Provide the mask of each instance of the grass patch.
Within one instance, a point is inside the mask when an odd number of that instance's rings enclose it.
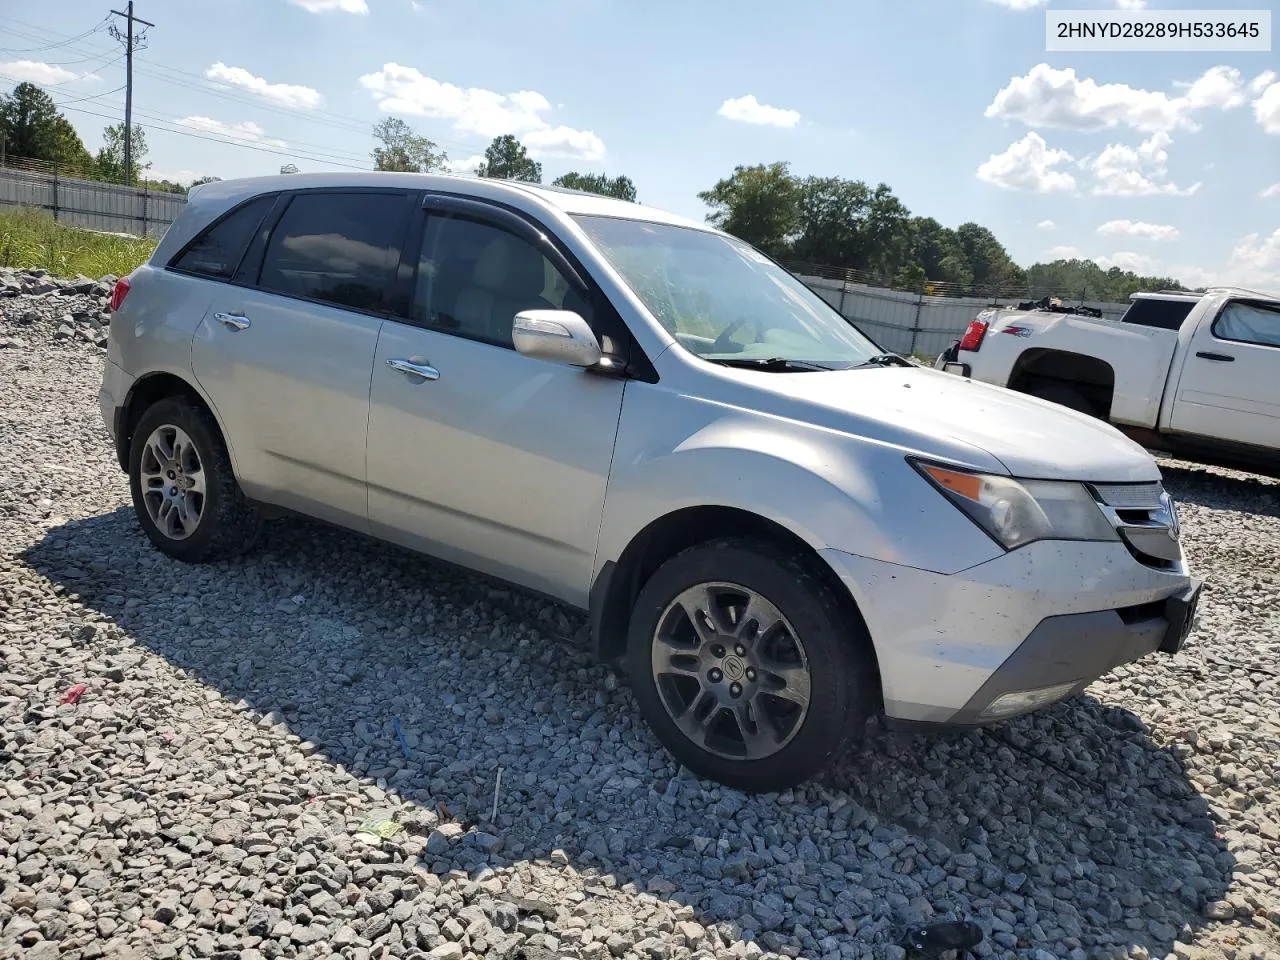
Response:
[[[21,209],[0,213],[0,265],[18,268],[42,268],[57,276],[68,277],[83,275],[95,280],[109,274],[119,276],[129,273],[150,255],[157,242],[154,238],[135,238],[95,232],[59,223],[42,211]]]

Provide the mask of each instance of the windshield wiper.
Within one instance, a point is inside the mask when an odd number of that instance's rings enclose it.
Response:
[[[712,362],[727,366],[746,369],[754,369],[769,372],[800,372],[829,370],[833,368],[810,362],[779,357],[765,358],[753,358],[731,357],[725,358],[705,357]]]
[[[916,365],[897,354],[889,353],[874,356],[858,365],[859,367],[878,366],[898,366],[911,367]]]

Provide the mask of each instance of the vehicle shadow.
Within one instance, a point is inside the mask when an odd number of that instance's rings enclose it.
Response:
[[[503,838],[501,846],[458,843],[441,852],[406,846],[434,871],[565,861],[578,871],[588,897],[650,895],[691,907],[697,919],[791,956],[856,956],[897,938],[908,921],[974,918],[987,932],[989,950],[1123,956],[1135,945],[1165,957],[1177,938],[1204,924],[1203,905],[1225,895],[1236,864],[1176,754],[1154,742],[1137,715],[1086,696],[994,730],[947,736],[875,735],[820,782],[782,795],[746,796],[680,772],[642,725],[628,691],[585,650],[583,620],[558,606],[442,564],[307,521],[277,521],[260,551],[233,563],[187,567],[161,556],[144,539],[129,509],[55,527],[21,556],[25,563],[174,667],[314,746],[330,767],[305,783],[260,788],[322,795],[350,783],[344,771],[378,784],[424,813],[424,824],[440,813]]]
[[[1187,502],[1208,508],[1269,517],[1280,517],[1280,479],[1273,479],[1260,475],[1228,471],[1200,465],[1160,460],[1158,464],[1166,487],[1177,503]]]

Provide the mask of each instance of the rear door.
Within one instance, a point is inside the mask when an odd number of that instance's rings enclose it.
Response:
[[[400,190],[323,189],[286,194],[265,223],[256,244],[238,270],[233,283],[220,285],[191,344],[194,372],[233,442],[242,484],[248,495],[364,531],[368,525],[365,459],[369,383],[378,336],[386,313],[393,308],[396,274],[412,207],[413,192]]]
[[[1226,302],[1210,323],[1201,323],[1192,338],[1177,389],[1170,424],[1175,431],[1268,448],[1280,448],[1280,306],[1270,302],[1237,297]]]

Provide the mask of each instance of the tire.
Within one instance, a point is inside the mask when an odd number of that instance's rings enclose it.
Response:
[[[864,732],[868,718],[879,709],[878,673],[866,627],[806,561],[773,544],[753,540],[723,539],[688,548],[665,562],[643,586],[631,613],[627,649],[628,674],[643,717],[659,740],[677,760],[696,775],[748,792],[780,792],[812,778],[842,755]],[[716,631],[705,629],[699,639],[687,610],[717,608]],[[759,618],[740,615],[742,595],[753,595]],[[781,619],[773,628],[762,625],[777,613]],[[807,707],[797,703],[807,684]],[[752,623],[761,625],[765,632],[757,636]]]
[[[183,398],[169,397],[156,402],[144,412],[133,430],[129,454],[129,479],[135,513],[145,534],[156,547],[171,557],[188,562],[206,562],[239,555],[255,545],[261,528],[261,517],[236,482],[227,450],[215,421],[207,410]],[[161,456],[179,453],[176,460],[161,460]],[[160,512],[165,501],[170,507]]]
[[[1077,388],[1067,384],[1051,382],[1044,382],[1035,384],[1027,389],[1028,394],[1080,412],[1093,417],[1098,417],[1098,412],[1092,401],[1082,392]]]

